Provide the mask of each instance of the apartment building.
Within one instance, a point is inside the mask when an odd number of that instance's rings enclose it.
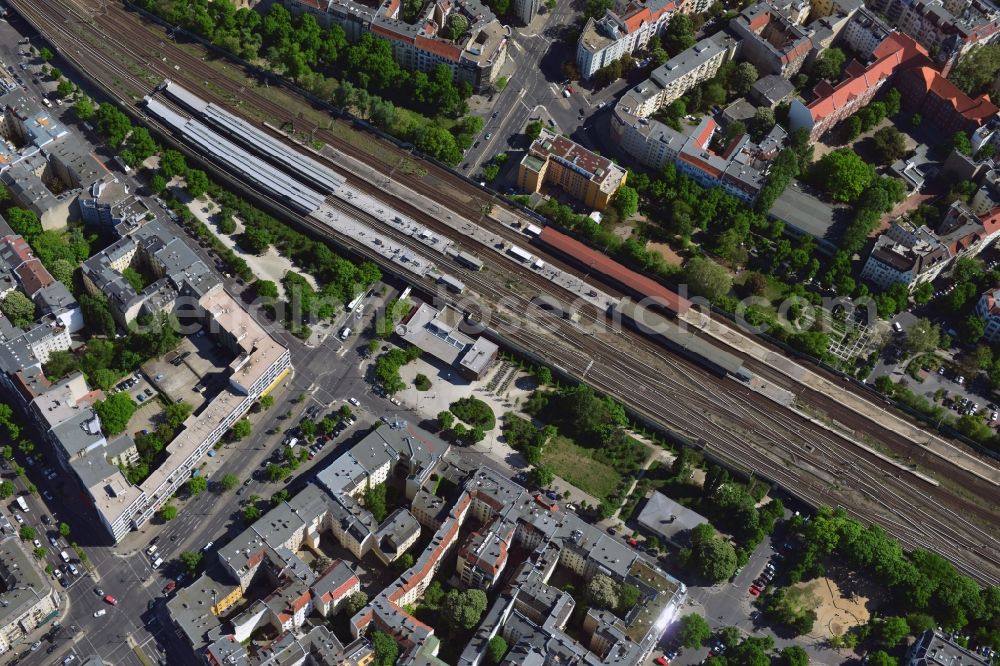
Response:
[[[975,131],[996,116],[1000,110],[985,93],[972,99],[932,67],[925,66],[909,69],[898,76],[896,86],[901,94],[904,109],[910,112],[920,112],[924,122],[938,129],[943,136],[950,136],[958,132],[969,134]]]
[[[881,0],[869,0],[868,7],[886,17],[890,24],[906,34],[911,36],[925,48],[937,62],[942,63],[950,61],[966,52],[975,45],[993,42],[1000,27],[1000,7],[988,0]]]
[[[808,129],[812,139],[816,140],[838,123],[868,104],[887,82],[901,71],[930,64],[927,51],[911,37],[898,33],[892,33],[873,51],[872,59],[866,66],[854,61],[847,65],[843,79],[835,85],[823,80],[812,90],[812,101],[805,103],[797,99],[793,100],[789,110],[789,123],[793,131],[802,128]]]
[[[627,174],[625,170],[613,162],[546,128],[532,144],[518,167],[518,186],[522,191],[539,192],[546,185],[558,187],[593,209],[605,210],[620,187],[625,184]]]
[[[71,205],[80,193],[106,174],[106,170],[95,158],[90,147],[78,136],[56,120],[36,99],[29,97],[20,87],[0,96],[0,144],[0,181],[6,186],[17,205],[35,212],[46,230],[63,228],[71,217]]]
[[[343,28],[349,40],[355,41],[365,32],[387,39],[392,46],[396,60],[407,69],[429,72],[440,64],[445,64],[454,72],[456,81],[468,82],[477,93],[488,90],[499,76],[506,59],[511,28],[500,23],[487,5],[478,0],[437,0],[428,4],[413,24],[402,21],[402,0],[378,0],[371,2],[348,0],[283,0],[283,4],[293,13],[308,12],[315,16],[321,25],[337,24]],[[457,41],[440,36],[449,15],[457,11],[468,20],[469,28]]]
[[[757,144],[746,134],[731,140],[719,151],[712,148],[713,137],[721,130],[713,117],[706,116],[686,139],[674,159],[678,172],[688,176],[705,187],[720,187],[733,196],[745,202],[753,202],[764,183],[767,164],[777,156],[785,142],[786,133],[778,124]]]
[[[87,224],[115,229],[120,225],[125,225],[117,233],[121,236],[126,235],[129,226],[136,228],[142,224],[147,217],[152,217],[152,213],[143,201],[130,192],[129,184],[114,176],[110,175],[95,182],[80,195],[77,201],[82,220]]]
[[[875,49],[886,40],[893,31],[890,27],[885,24],[879,17],[865,8],[860,8],[854,14],[842,32],[840,37],[842,44],[848,47],[853,52],[863,59],[868,60],[874,56]]]
[[[761,3],[748,7],[730,22],[729,26],[740,42],[740,56],[755,65],[761,75],[776,74],[789,78],[795,75],[801,68],[813,47],[809,34],[806,30],[790,20],[771,4]]]
[[[621,13],[608,10],[600,19],[590,18],[585,25],[577,44],[576,65],[582,79],[589,79],[600,69],[623,57],[646,47],[650,40],[664,29],[677,8],[674,0],[647,0],[629,2]]]
[[[951,268],[959,258],[976,256],[994,242],[1000,230],[1000,208],[978,217],[964,202],[956,201],[949,209],[936,230],[932,231],[922,226],[917,226],[905,220],[898,220],[878,238],[862,269],[861,277],[883,289],[897,283],[906,284],[911,290],[921,283],[933,281],[944,271]]]
[[[10,535],[0,540],[0,654],[27,647],[26,639],[29,634],[57,614],[61,601],[61,595],[53,586],[50,578],[42,573],[36,559],[25,552],[24,547],[29,542],[23,542],[16,536]]]

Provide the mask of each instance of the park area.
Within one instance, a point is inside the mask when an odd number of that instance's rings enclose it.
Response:
[[[599,499],[607,499],[621,483],[623,476],[610,466],[593,458],[593,452],[577,444],[563,435],[555,435],[545,444],[542,454],[542,464],[551,465],[556,475],[588,494]]]

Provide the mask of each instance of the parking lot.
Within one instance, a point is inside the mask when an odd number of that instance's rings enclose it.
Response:
[[[230,358],[230,354],[210,338],[199,332],[184,338],[176,350],[159,359],[153,359],[142,366],[143,372],[171,402],[183,401],[191,405],[196,412],[203,403],[227,381],[225,376]]]

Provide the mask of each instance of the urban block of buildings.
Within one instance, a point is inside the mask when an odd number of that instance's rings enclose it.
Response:
[[[109,172],[97,161],[83,140],[56,120],[35,100],[26,96],[24,91],[18,88],[0,96],[0,180],[7,187],[15,204],[37,214],[44,229],[56,229],[64,227],[72,212],[71,206],[79,194]]]
[[[886,17],[890,24],[918,41],[933,57],[938,63],[950,63],[976,45],[993,42],[1000,27],[1000,8],[989,0],[868,0],[868,8]]]
[[[600,69],[647,46],[650,40],[659,35],[677,10],[674,0],[647,0],[629,2],[620,13],[608,9],[601,18],[588,18],[577,44],[576,65],[581,78],[589,79]]]
[[[104,528],[115,541],[145,524],[188,478],[198,462],[236,420],[249,410],[254,401],[274,388],[291,370],[289,350],[272,338],[229,293],[183,241],[172,235],[156,220],[139,227],[84,263],[84,283],[90,291],[106,295],[113,315],[123,327],[142,314],[170,313],[180,306],[233,356],[224,372],[229,378],[226,386],[187,419],[175,439],[167,445],[167,458],[139,486],[130,484],[120,468],[139,460],[135,444],[127,434],[108,440],[92,404],[105,396],[91,389],[82,375],[74,374],[52,385],[41,370],[52,351],[69,349],[72,343],[70,334],[83,326],[78,306],[63,286],[50,277],[19,236],[5,235],[0,251],[9,284],[16,282],[38,302],[50,301],[59,307],[39,307],[44,316],[34,328],[24,332],[0,316],[0,382],[9,400],[32,420],[53,448],[59,466],[79,483]],[[144,262],[143,268],[157,279],[138,295],[121,276],[121,271],[135,262]],[[115,229],[126,230],[131,226],[118,224]]]
[[[861,271],[861,277],[883,289],[897,283],[908,285],[911,290],[921,283],[933,281],[944,271],[951,268],[959,258],[976,256],[992,243],[1000,232],[1000,207],[980,216],[962,201],[955,201],[935,230],[916,225],[906,220],[897,220],[877,240]]]
[[[364,32],[389,40],[397,62],[409,69],[428,72],[443,63],[454,71],[456,81],[468,82],[477,93],[488,90],[499,76],[507,56],[510,28],[500,23],[487,5],[479,0],[438,0],[428,3],[414,23],[407,23],[402,18],[403,1],[397,0],[284,0],[285,6],[293,13],[309,12],[324,26],[336,24],[343,28],[349,40],[356,41]],[[469,26],[464,35],[454,41],[441,35],[449,15],[456,12],[465,17]],[[519,0],[514,3],[523,21],[528,22],[538,8],[538,0]]]
[[[788,78],[795,75],[802,67],[813,48],[809,32],[788,18],[769,3],[762,2],[746,8],[736,17],[730,21],[729,28],[736,36],[740,42],[740,57],[754,64],[761,75],[776,74]]]
[[[540,495],[534,495],[491,468],[472,465],[439,439],[400,421],[376,428],[316,476],[316,483],[268,513],[218,552],[218,564],[172,599],[167,605],[177,629],[209,663],[255,666],[302,654],[313,663],[366,664],[356,655],[371,655],[366,637],[374,628],[392,635],[400,647],[399,665],[444,665],[437,655],[441,646],[432,627],[412,616],[406,608],[417,603],[433,579],[452,580],[460,587],[500,591],[457,663],[475,666],[483,662],[489,638],[502,634],[513,649],[504,664],[525,664],[524,654],[539,663],[634,664],[646,658],[683,601],[687,589],[629,547]],[[600,573],[639,589],[640,601],[622,617],[594,609],[585,616],[585,644],[565,632],[575,602],[569,594],[546,583],[559,566],[585,581]],[[359,570],[373,565],[383,567],[409,549],[413,550],[414,564],[382,589],[367,589],[370,602],[350,619],[350,639],[345,642],[325,632],[324,623],[358,587]],[[361,503],[365,490],[382,482],[397,485],[403,502],[380,525]],[[327,553],[332,541],[351,554],[318,571],[306,565]],[[263,628],[275,636],[271,643],[245,647],[246,638]],[[440,570],[451,554],[456,555],[456,571]],[[324,644],[312,639],[316,631],[323,632]],[[247,590],[266,590],[248,599]]]
[[[645,166],[658,170],[667,164],[674,164],[678,170],[706,187],[720,187],[744,201],[753,201],[763,184],[769,162],[781,151],[786,133],[777,125],[760,142],[754,143],[747,134],[732,139],[720,150],[712,149],[712,140],[721,129],[712,117],[706,115],[697,126],[680,131],[649,117],[659,109],[679,98],[693,87],[715,75],[722,64],[736,54],[737,42],[723,35],[717,35],[702,40],[652,72],[650,79],[630,89],[617,103],[611,122],[611,136],[625,152]]]
[[[27,327],[19,327],[0,314],[0,370],[7,373],[14,372],[27,365],[45,363],[53,352],[68,350],[72,344],[71,334],[83,328],[84,322],[79,305],[67,289],[50,275],[24,239],[13,232],[4,220],[0,218],[0,266],[0,299],[15,291],[19,291],[34,303],[37,319]]]
[[[52,620],[58,613],[61,597],[59,591],[51,584],[51,580],[39,570],[37,560],[24,550],[24,545],[17,536],[11,535],[0,539],[0,654],[8,652],[37,628]]]
[[[872,52],[872,60],[866,65],[853,61],[845,67],[843,79],[835,85],[823,80],[813,89],[811,101],[793,100],[789,110],[789,121],[792,131],[802,128],[808,129],[812,140],[816,140],[838,123],[867,105],[882,88],[897,73],[913,67],[921,67],[930,64],[927,51],[911,37],[898,33],[891,33]]]
[[[613,162],[544,127],[539,136],[532,144],[520,163],[518,171],[518,188],[526,192],[540,192],[544,186],[558,187],[592,209],[605,210],[621,186],[625,184],[627,174],[626,170]]]

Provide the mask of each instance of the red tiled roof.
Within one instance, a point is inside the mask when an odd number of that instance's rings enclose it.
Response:
[[[930,64],[927,51],[911,37],[898,33],[892,33],[872,52],[875,59],[870,66],[838,84],[829,94],[819,95],[819,89],[814,91],[820,96],[807,106],[815,123],[832,115],[838,110],[849,104],[855,99],[861,97],[872,88],[880,86],[882,82],[899,70],[910,66]],[[848,71],[858,71],[849,67]]]
[[[648,7],[643,7],[629,14],[627,13],[623,19],[628,33],[636,32],[644,21],[651,23],[656,21],[666,13],[676,11],[676,5],[672,2],[664,5],[659,11],[654,14]]]
[[[980,125],[1000,111],[985,94],[975,99],[971,98],[931,67],[925,66],[912,71],[912,76],[919,77],[922,81],[925,94],[932,94],[939,98],[948,102],[955,112],[967,119]]]
[[[638,295],[655,299],[663,306],[678,314],[683,314],[690,308],[691,302],[655,281],[621,265],[604,254],[546,225],[538,237],[540,242],[588,267],[592,271],[600,274],[632,290]]]
[[[16,268],[15,271],[18,275],[24,290],[30,298],[39,290],[52,284],[54,280],[38,259],[31,259],[26,261]]]
[[[462,52],[462,48],[452,43],[420,36],[417,36],[414,41],[416,47],[452,61],[458,62]]]

